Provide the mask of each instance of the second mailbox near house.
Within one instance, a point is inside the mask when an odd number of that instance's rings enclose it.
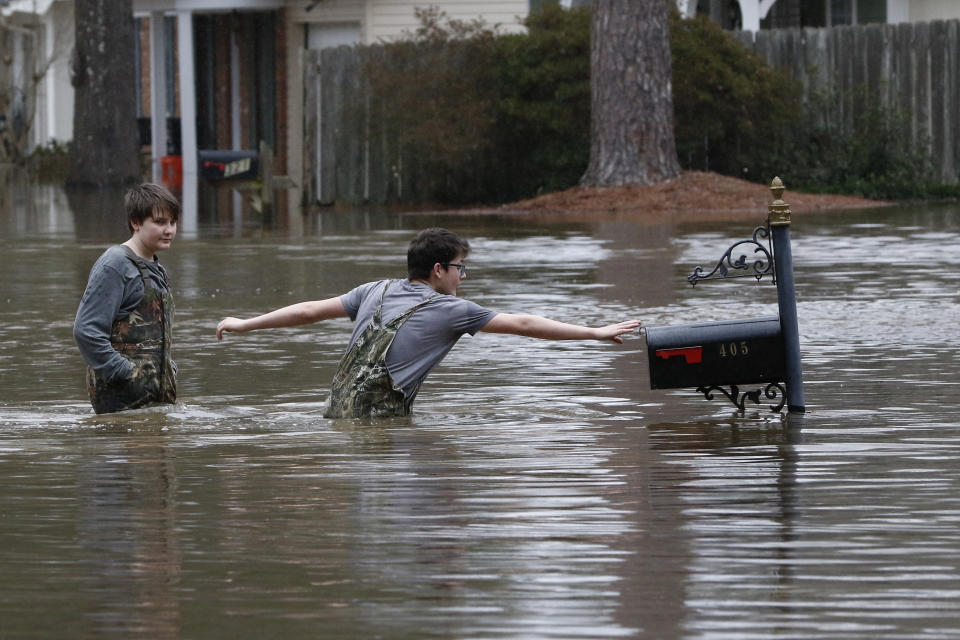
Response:
[[[205,179],[214,181],[223,180],[256,180],[259,173],[259,152],[252,150],[202,150],[197,153],[201,176]]]

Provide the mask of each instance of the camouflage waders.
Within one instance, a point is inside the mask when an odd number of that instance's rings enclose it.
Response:
[[[174,403],[176,399],[176,366],[171,359],[172,337],[171,330],[174,308],[172,296],[153,287],[149,278],[146,262],[124,245],[127,256],[137,267],[140,272],[144,287],[144,295],[138,306],[125,318],[114,321],[110,337],[112,347],[133,364],[132,377],[127,380],[116,378],[109,381],[100,380],[92,369],[87,368],[87,388],[91,403],[97,414],[140,408],[155,403]]]
[[[381,315],[384,295],[393,281],[388,281],[381,292],[379,303],[370,322],[353,345],[342,358],[332,384],[330,402],[324,416],[328,418],[390,417],[409,415],[419,387],[406,399],[401,388],[394,386],[386,366],[386,355],[399,329],[411,315],[439,295],[434,295],[408,309],[384,326]]]

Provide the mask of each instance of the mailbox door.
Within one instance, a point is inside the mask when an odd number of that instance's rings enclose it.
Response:
[[[785,380],[785,350],[778,316],[648,328],[646,334],[651,389],[694,388],[702,386],[776,382]]]

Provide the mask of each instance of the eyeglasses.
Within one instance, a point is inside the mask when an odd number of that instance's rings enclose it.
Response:
[[[438,263],[445,267],[454,267],[458,268],[460,277],[465,277],[467,272],[467,266],[464,264],[460,264],[448,262],[443,263]]]

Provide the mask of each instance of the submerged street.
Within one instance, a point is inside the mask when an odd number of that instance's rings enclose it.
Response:
[[[769,280],[687,284],[686,277],[699,264],[710,270],[730,244],[750,236],[767,211],[748,223],[549,222],[536,217],[427,215],[350,212],[312,214],[300,235],[200,224],[194,237],[179,237],[160,259],[172,276],[177,312],[174,330],[181,399],[175,407],[96,417],[89,406],[71,326],[90,266],[105,247],[127,238],[120,212],[111,228],[103,211],[73,209],[57,188],[23,184],[0,203],[0,464],[6,483],[0,494],[0,636],[22,638],[228,638],[253,636],[391,638],[946,638],[960,633],[960,467],[958,356],[960,352],[960,207],[955,204],[809,213],[792,219],[793,256],[807,414],[787,416],[753,404],[741,415],[728,401],[687,390],[651,391],[643,336],[629,336],[623,345],[541,341],[482,333],[462,340],[424,384],[411,417],[372,423],[321,418],[331,378],[352,330],[347,321],[232,337],[218,344],[213,329],[224,315],[248,316],[302,300],[330,297],[376,277],[404,277],[406,243],[423,226],[447,226],[471,240],[470,271],[459,294],[492,309],[597,326],[632,316],[651,326],[776,315],[776,290]]]

